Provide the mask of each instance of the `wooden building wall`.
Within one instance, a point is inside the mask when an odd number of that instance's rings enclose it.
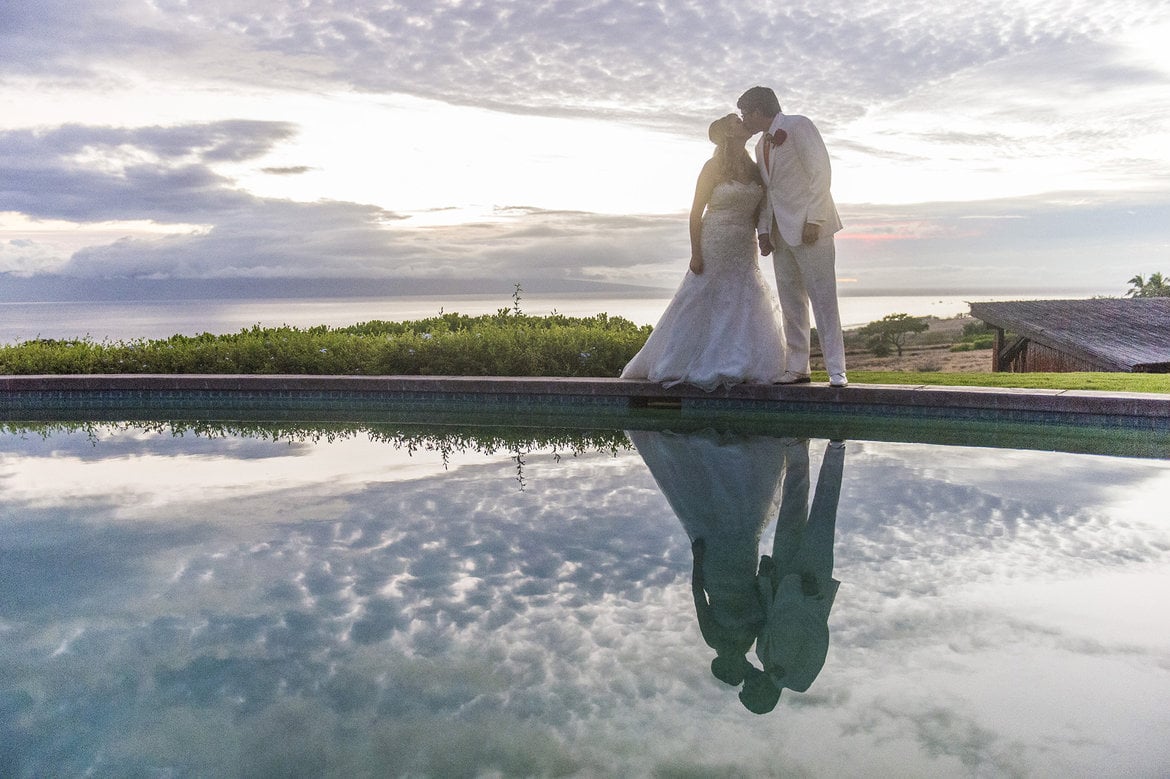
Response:
[[[1020,373],[1031,372],[1073,372],[1096,371],[1118,371],[1117,367],[1096,363],[1038,343],[1029,339],[1016,339],[1009,347],[1007,335],[1002,328],[994,328],[995,338],[992,354],[992,371]]]
[[[1106,371],[1110,369],[1073,356],[1034,342],[1030,340],[1021,356],[1022,367],[1017,369],[1013,363],[1012,372],[1070,372],[1093,371]]]

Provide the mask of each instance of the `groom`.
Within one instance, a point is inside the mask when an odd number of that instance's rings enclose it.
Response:
[[[778,383],[787,384],[810,382],[810,302],[831,387],[847,387],[844,344],[836,291],[834,233],[843,228],[830,193],[830,160],[822,138],[813,123],[804,116],[783,114],[773,89],[757,86],[746,91],[737,102],[744,125],[751,133],[764,132],[756,148],[756,159],[767,190],[767,207],[762,209],[757,230],[761,256],[773,255],[787,348],[785,372]]]

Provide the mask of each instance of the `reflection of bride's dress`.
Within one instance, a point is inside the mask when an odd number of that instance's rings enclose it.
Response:
[[[626,431],[692,541],[701,537],[707,546],[703,566],[704,588],[710,600],[710,613],[724,640],[742,652],[751,647],[765,617],[757,592],[756,574],[761,532],[777,514],[785,445],[777,438],[720,433],[707,429],[699,433],[680,434],[668,432]]]
[[[744,382],[773,383],[781,377],[784,353],[781,321],[775,296],[761,275],[757,258],[754,214],[763,192],[759,184],[729,181],[716,185],[703,218],[701,240],[705,271],[698,276],[689,271],[644,346],[622,371],[621,378],[657,381],[668,387],[685,382],[708,390]]]

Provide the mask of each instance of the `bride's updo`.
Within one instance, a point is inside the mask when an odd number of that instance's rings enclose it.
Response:
[[[709,126],[709,139],[718,147],[728,144],[729,139],[729,132],[736,117],[736,114],[728,114],[712,122]]]
[[[716,147],[712,157],[719,163],[723,179],[754,179],[758,177],[758,172],[743,146],[742,142],[737,143],[733,140],[731,131],[739,118],[736,114],[729,114],[712,122],[709,126],[708,134],[711,141]]]

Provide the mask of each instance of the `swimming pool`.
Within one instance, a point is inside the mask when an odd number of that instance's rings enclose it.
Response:
[[[882,424],[826,424],[821,419],[692,418],[650,412],[622,416],[622,427],[591,426],[426,424],[416,417],[353,421],[8,422],[0,443],[0,775],[310,775],[315,776],[428,775],[1156,775],[1170,762],[1170,609],[1163,596],[1170,584],[1170,463],[1145,435],[970,426],[904,440]],[[773,602],[765,614],[757,564],[763,554],[772,559]],[[770,632],[770,673],[746,637]],[[769,709],[768,683],[781,692]]]

